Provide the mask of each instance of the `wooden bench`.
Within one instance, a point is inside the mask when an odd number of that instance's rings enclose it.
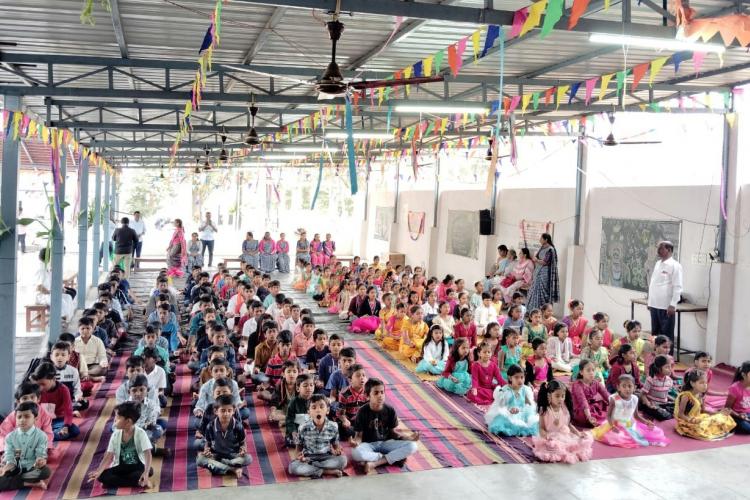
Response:
[[[45,305],[34,304],[34,305],[25,305],[26,317],[26,331],[30,332],[33,331],[46,331],[49,319],[49,306]]]
[[[348,267],[352,262],[354,258],[354,256],[348,256],[350,255],[342,256],[336,255],[337,261],[342,263],[342,266],[346,266]]]
[[[141,268],[141,263],[157,263],[161,264],[159,268],[166,266],[165,258],[149,258],[137,257],[133,259],[134,265],[133,273],[142,270],[147,270]],[[154,270],[153,268],[149,270]]]
[[[237,268],[242,269],[242,259],[238,258],[224,258],[223,260],[223,264],[225,268],[229,269],[229,263],[233,263],[235,262],[241,265],[237,266],[239,267]]]

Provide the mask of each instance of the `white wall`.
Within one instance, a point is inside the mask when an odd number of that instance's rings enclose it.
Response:
[[[750,322],[750,278],[750,185],[742,185],[739,198],[741,202],[737,208],[738,226],[737,232],[732,233],[736,238],[736,250],[734,262],[734,291],[732,299],[732,336],[730,346],[730,363],[736,366],[744,361],[750,360],[750,344],[747,337],[747,326]]]
[[[398,224],[393,226],[391,236],[391,251],[395,253],[403,253],[406,257],[406,264],[413,266],[420,266],[430,270],[430,254],[432,233],[437,229],[433,228],[434,208],[434,199],[432,191],[411,191],[400,194],[399,205]],[[425,212],[424,233],[419,236],[416,241],[412,240],[408,228],[408,211]]]
[[[391,230],[390,242],[374,238],[376,207],[394,207],[395,192],[390,190],[385,184],[375,185],[373,181],[370,186],[370,195],[368,205],[368,210],[367,221],[365,229],[366,233],[362,235],[363,243],[359,253],[363,261],[368,262],[372,262],[372,258],[376,255],[380,256],[383,263],[386,259],[391,247],[391,241],[393,240],[395,231],[392,226]]]
[[[718,186],[688,186],[684,187],[602,188],[590,190],[587,201],[584,240],[585,259],[583,272],[578,271],[583,283],[584,297],[567,297],[565,301],[575,298],[582,298],[585,303],[585,312],[588,317],[599,311],[609,314],[613,331],[622,332],[622,323],[630,317],[630,298],[645,297],[643,293],[598,284],[598,274],[601,237],[601,222],[603,217],[663,220],[673,220],[677,217],[715,225],[704,226],[683,220],[677,260],[682,264],[684,273],[683,294],[690,297],[691,302],[706,304],[708,297],[708,265],[693,264],[692,260],[693,254],[710,252],[715,246],[715,226],[718,222]],[[684,314],[682,318],[682,346],[688,348],[705,349],[705,327],[707,320],[705,312],[696,315]],[[650,329],[650,321],[646,307],[636,306],[636,317],[643,323],[645,331]]]

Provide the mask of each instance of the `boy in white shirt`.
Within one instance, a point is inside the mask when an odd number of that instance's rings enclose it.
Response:
[[[144,369],[148,382],[148,387],[156,391],[158,395],[159,403],[162,408],[166,407],[167,401],[165,393],[167,386],[167,378],[165,370],[156,364],[159,356],[155,348],[149,347],[143,348],[142,356],[144,359]]]
[[[296,304],[292,304],[290,308],[290,317],[286,319],[283,323],[281,331],[288,330],[294,333],[301,324],[300,306]]]
[[[477,328],[477,334],[478,336],[482,335],[487,325],[491,322],[497,322],[497,313],[491,302],[491,295],[484,291],[481,296],[482,298],[482,304],[478,307],[474,313],[474,317]]]

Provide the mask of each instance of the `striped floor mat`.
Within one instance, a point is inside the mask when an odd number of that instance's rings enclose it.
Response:
[[[459,398],[454,398],[421,381],[368,340],[357,340],[347,343],[356,349],[359,361],[365,365],[368,376],[382,378],[387,384],[386,401],[395,408],[403,425],[422,434],[418,453],[409,459],[404,468],[386,467],[378,472],[401,472],[508,462],[525,463],[532,460],[526,445],[521,440],[504,440],[487,433],[479,410]],[[181,491],[239,485],[255,485],[296,481],[286,470],[293,456],[284,446],[283,431],[268,423],[269,407],[250,398],[251,426],[248,432],[248,448],[253,460],[244,478],[216,477],[195,465],[195,453],[189,449],[195,423],[191,413],[190,373],[181,366],[178,371],[175,393],[168,407],[169,425],[163,444],[174,452],[170,458],[154,458],[153,491]],[[91,406],[79,423],[82,433],[78,440],[59,444],[56,458],[49,463],[53,471],[48,491],[30,490],[3,494],[2,498],[52,499],[62,498],[71,499],[113,494],[122,495],[137,492],[127,488],[107,491],[97,482],[87,482],[87,474],[98,466],[105,452],[110,434],[109,427],[115,403],[114,396],[117,387],[124,376],[126,356],[116,357],[108,377],[91,400]],[[359,474],[351,465],[346,472],[350,475]],[[345,444],[345,451],[350,457],[350,448]]]

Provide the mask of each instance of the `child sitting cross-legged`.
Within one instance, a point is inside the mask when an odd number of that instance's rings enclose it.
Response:
[[[36,487],[46,490],[47,486],[45,480],[50,477],[51,472],[47,465],[47,457],[48,439],[46,434],[34,425],[39,411],[38,404],[30,402],[23,402],[16,407],[14,412],[16,427],[5,439],[5,451],[2,466],[0,470],[0,491],[16,490],[26,487]]]
[[[166,428],[166,422],[160,418],[161,406],[148,397],[149,386],[147,377],[144,375],[136,375],[129,383],[129,400],[139,405],[140,416],[136,423],[136,425],[144,430],[152,444],[155,455],[169,454],[164,450],[157,450],[156,443],[163,434]]]
[[[368,397],[368,404],[362,406],[355,417],[353,428],[356,433],[354,442],[356,446],[352,451],[352,459],[362,465],[366,473],[370,473],[380,466],[385,465],[403,465],[408,457],[417,451],[417,442],[420,436],[419,432],[413,432],[399,429],[399,421],[394,409],[385,403],[385,385],[380,379],[372,378],[365,383],[365,392]]]
[[[592,453],[593,438],[590,433],[577,430],[571,422],[572,408],[572,397],[565,384],[556,380],[542,384],[539,391],[538,404],[540,418],[539,435],[531,438],[535,456],[544,462],[557,462],[574,463],[590,460]]]
[[[154,473],[151,467],[152,459],[152,445],[145,431],[136,424],[140,417],[140,408],[136,402],[124,402],[115,407],[115,417],[114,430],[110,438],[108,448],[97,470],[88,474],[89,483],[98,480],[107,488],[128,487],[134,487],[151,488],[149,477]]]
[[[505,381],[502,377],[497,364],[492,357],[492,348],[489,343],[482,342],[477,348],[478,352],[478,361],[473,362],[471,368],[472,387],[466,395],[468,400],[480,405],[487,405],[492,403],[493,399],[493,392],[496,387],[505,385]]]
[[[145,348],[153,348],[158,356],[157,363],[163,369],[168,376],[171,372],[171,369],[169,357],[168,342],[166,338],[161,336],[159,323],[152,323],[147,325],[143,337],[139,342],[137,348],[132,354],[136,356],[141,356]]]
[[[251,456],[247,454],[247,449],[245,441],[245,433],[241,420],[235,416],[236,409],[232,395],[220,395],[213,403],[215,416],[205,428],[205,446],[202,452],[197,455],[196,464],[207,469],[213,474],[222,475],[232,472],[239,479],[243,474],[242,468],[252,462]]]
[[[93,336],[93,332],[95,327],[94,320],[89,317],[82,317],[79,321],[79,336],[75,340],[74,347],[75,351],[79,354],[82,362],[87,364],[88,374],[94,382],[102,382],[108,366],[108,362],[106,350],[104,343],[97,337]]]
[[[166,373],[162,367],[157,364],[157,359],[159,356],[154,348],[145,348],[142,352],[142,356],[144,360],[144,368],[145,374],[148,380],[148,388],[156,392],[159,402],[160,407],[166,407],[167,403],[165,392],[167,388],[168,382]]]
[[[339,435],[341,439],[348,439],[351,445],[353,443],[355,434],[352,423],[355,419],[360,408],[367,403],[368,399],[365,389],[365,384],[367,379],[364,367],[360,364],[355,363],[350,366],[347,372],[348,382],[348,386],[339,393],[338,398],[338,403],[336,411],[338,422]]]
[[[513,365],[507,370],[508,380],[508,385],[496,387],[493,395],[494,401],[485,416],[485,420],[491,433],[509,436],[532,436],[536,434],[538,429],[539,417],[536,411],[536,404],[534,400],[533,392],[530,387],[524,384],[525,375],[523,369],[518,365]]]
[[[327,333],[322,329],[317,329],[313,331],[314,345],[307,352],[305,356],[305,362],[309,370],[317,371],[319,362],[331,352],[327,343],[328,339]]]
[[[218,398],[223,395],[231,396],[232,392],[231,384],[231,380],[227,378],[223,378],[215,381],[213,389],[213,402],[207,406],[196,427],[195,438],[193,444],[193,448],[199,451],[203,450],[206,444],[205,437],[206,429],[215,416],[215,405]],[[236,416],[239,418],[239,413],[235,411]]]
[[[228,365],[224,359],[220,358],[214,360],[209,364],[212,378],[203,384],[200,389],[198,398],[193,412],[196,417],[201,417],[205,412],[207,406],[213,402],[213,387],[216,380],[223,378],[227,378],[230,372]],[[247,403],[240,397],[238,385],[235,380],[231,380],[233,404],[238,408],[242,421],[250,419],[250,413],[247,407]]]
[[[75,411],[88,409],[88,402],[84,399],[81,385],[79,371],[68,364],[71,349],[71,345],[66,342],[57,342],[52,347],[50,355],[50,359],[56,370],[58,375],[58,381],[67,387],[73,397],[73,406]]]
[[[341,352],[344,346],[344,339],[336,334],[332,334],[329,339],[329,345],[330,353],[321,359],[318,364],[318,368],[317,372],[318,376],[315,388],[327,396],[329,392],[324,389],[332,374],[339,369],[339,364],[341,356]]]
[[[354,348],[350,347],[346,347],[340,350],[338,369],[331,374],[324,388],[323,393],[329,396],[330,403],[334,410],[337,405],[338,396],[349,384],[349,371],[352,365],[356,364],[356,352]]]
[[[309,419],[308,408],[310,399],[314,393],[315,385],[313,376],[309,374],[302,374],[297,377],[296,384],[296,389],[297,395],[291,399],[288,405],[285,421],[285,444],[290,448],[296,446],[298,442],[298,427]]]
[[[34,425],[45,433],[48,439],[48,453],[50,454],[54,451],[53,444],[54,436],[52,430],[52,416],[39,404],[40,400],[41,392],[39,385],[32,382],[22,382],[16,390],[15,395],[16,406],[28,402],[38,404],[38,413],[35,419]],[[17,428],[15,413],[11,412],[0,424],[0,451],[5,450],[5,440],[10,433]]]
[[[120,384],[116,391],[115,395],[116,403],[119,404],[128,401],[130,398],[129,387],[132,380],[139,375],[145,375],[144,360],[141,356],[137,356],[133,355],[128,358],[126,362],[126,378]],[[149,386],[147,394],[150,399],[157,405],[159,405],[158,393]]]
[[[673,418],[675,405],[673,399],[668,395],[673,386],[672,373],[672,367],[670,361],[666,356],[661,355],[657,356],[649,368],[649,375],[643,385],[640,398],[641,403],[640,408],[647,415],[659,421],[669,420]]]
[[[525,383],[531,387],[537,393],[542,384],[553,380],[553,370],[550,359],[546,355],[546,341],[540,337],[536,337],[531,342],[533,354],[526,359],[525,368]]]
[[[434,375],[440,375],[444,370],[449,354],[449,347],[447,342],[444,337],[443,329],[440,325],[434,324],[429,329],[422,347],[421,361],[416,365],[416,373],[428,373]]]
[[[41,405],[49,404],[53,405],[55,414],[52,422],[52,426],[54,437],[54,441],[73,439],[79,435],[80,431],[77,425],[73,423],[73,411],[71,395],[69,390],[62,384],[57,382],[57,371],[51,363],[42,363],[36,369],[32,376],[32,380],[37,383],[42,391],[40,402]]]
[[[348,462],[342,452],[339,442],[338,426],[327,418],[329,407],[327,397],[317,394],[310,398],[308,410],[309,419],[298,427],[297,458],[289,464],[289,473],[298,476],[319,478],[323,475],[342,476],[342,471]]]
[[[706,374],[700,370],[692,369],[686,372],[682,389],[675,402],[676,432],[681,435],[701,440],[716,441],[729,437],[737,425],[730,415],[730,408],[723,408],[718,412],[711,412],[706,408],[704,399],[708,389],[708,382]]]
[[[437,380],[436,385],[442,389],[462,396],[466,394],[472,385],[470,371],[471,366],[469,341],[465,337],[460,337],[455,339],[451,349],[451,352],[441,377]]]
[[[287,409],[290,401],[297,395],[296,388],[296,381],[299,374],[299,367],[296,361],[287,360],[282,365],[282,376],[274,389],[271,400],[269,402],[272,409],[269,415],[269,421],[274,422],[278,422],[279,426],[284,426],[286,418]]]
[[[268,379],[268,384],[269,389],[258,394],[259,398],[266,401],[271,401],[276,387],[281,379],[283,372],[283,366],[285,362],[290,361],[296,363],[296,357],[292,351],[292,336],[290,331],[284,330],[279,333],[277,340],[277,346],[275,352],[269,360],[266,366],[265,374]]]

